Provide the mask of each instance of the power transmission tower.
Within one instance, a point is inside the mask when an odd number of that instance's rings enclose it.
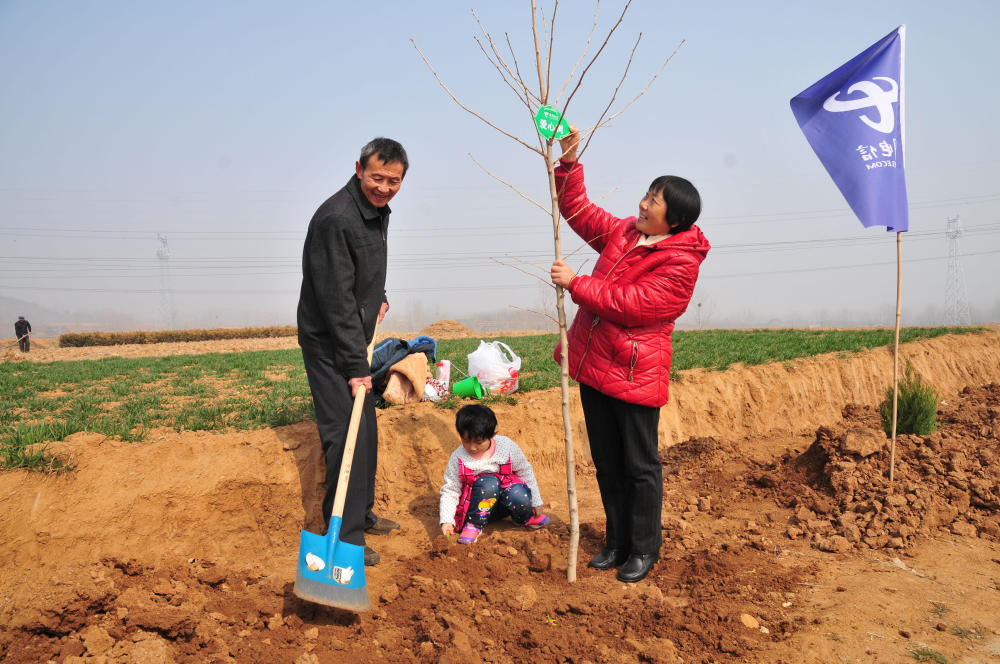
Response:
[[[159,260],[160,288],[160,316],[161,324],[164,329],[172,329],[175,325],[175,316],[172,291],[170,282],[169,265],[170,253],[167,234],[156,234],[159,244],[156,251],[156,255]]]
[[[955,325],[968,325],[972,322],[967,298],[964,272],[960,257],[960,250],[959,241],[963,233],[959,215],[947,219],[946,237],[948,238],[948,270],[946,286],[945,323]]]

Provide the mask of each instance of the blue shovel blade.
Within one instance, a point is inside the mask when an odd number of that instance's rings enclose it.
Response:
[[[322,604],[358,611],[368,610],[369,604],[364,565],[364,547],[337,540],[341,525],[340,517],[332,517],[327,535],[319,535],[303,530],[301,532],[298,563],[294,592],[300,598]],[[310,569],[307,560],[308,553],[322,562],[322,569]]]

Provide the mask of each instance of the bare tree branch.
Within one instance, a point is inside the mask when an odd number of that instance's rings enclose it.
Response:
[[[682,39],[681,41],[671,54],[665,61],[642,90],[619,110],[604,120],[600,122],[594,127],[593,132],[607,124],[623,113],[631,105],[647,92],[650,87],[666,66],[687,40]]]
[[[541,92],[547,100],[549,91],[549,86],[551,82],[552,51],[554,39],[554,31],[555,21],[559,3],[558,0],[554,0],[553,11],[550,23],[550,27],[548,45],[546,59],[546,64],[545,89]]]
[[[452,99],[456,103],[464,110],[473,115],[489,126],[534,152],[544,156],[543,152],[537,148],[530,145],[520,138],[499,127],[478,113],[469,108],[459,100],[443,82],[426,57],[419,48],[414,40],[411,38],[411,42],[440,85]]]
[[[511,89],[522,103],[528,108],[529,112],[533,114],[531,106],[528,99],[527,99],[522,90],[518,90],[510,81],[505,73],[500,67],[486,51],[479,38],[474,36],[474,40],[476,41],[487,60],[491,63],[500,75],[502,79]]]
[[[589,135],[586,142],[578,153],[578,158],[584,154],[597,128],[601,126],[601,122],[613,104],[616,98],[621,86],[625,81],[637,48],[642,38],[642,33],[640,32],[630,54],[628,61],[621,77],[613,92],[611,97],[608,103],[600,115],[594,130]],[[663,67],[659,70],[662,71]]]
[[[505,257],[512,259],[522,264],[536,269],[544,275],[549,274],[549,268],[523,259],[517,256],[514,256],[506,252]]]
[[[475,158],[470,152],[469,155],[473,162],[488,175],[503,184],[510,188],[517,194],[543,211],[544,213],[549,214],[549,210],[522,192],[516,187],[495,175],[487,169],[479,162]]]
[[[535,0],[531,0],[532,20],[532,29],[534,40],[535,56],[539,85],[540,100],[543,105],[547,103],[546,84],[544,77],[541,59],[540,47],[538,37],[538,30],[537,17],[538,11]]]
[[[515,69],[517,79],[524,88],[525,94],[531,98],[537,105],[541,105],[540,99],[529,89],[520,72],[517,58],[510,41],[509,33],[504,32],[506,41]]]
[[[481,32],[490,44],[495,56],[510,76],[514,78],[514,72],[512,72],[500,54],[491,35],[479,18],[475,10],[472,8],[471,12]]]
[[[542,316],[549,319],[558,326],[559,325],[559,321],[550,315],[544,312],[515,305],[508,305],[509,307]],[[554,372],[545,372],[551,374],[549,375],[554,375]]]
[[[565,256],[564,259],[572,256],[580,251],[585,247],[589,246],[590,242],[607,235],[611,232],[610,231],[593,237],[591,240],[585,240],[585,242]],[[596,204],[619,189],[620,188],[616,186],[606,192],[593,201],[591,201],[591,204],[596,206]],[[581,208],[577,213],[565,219],[560,223],[567,223],[588,208]]]
[[[600,47],[583,70],[574,88],[567,99],[563,107],[565,112],[574,96],[579,89],[586,75],[590,68],[598,58],[605,47],[606,47],[614,33],[621,24],[632,0],[628,0],[625,5],[616,23],[612,26]]]
[[[515,71],[511,72],[510,66],[505,62],[489,32],[482,23],[473,9],[472,14],[484,36],[488,41],[498,61],[510,77],[517,81],[521,88],[521,92],[514,90],[519,99],[526,105],[530,119],[534,121],[535,111],[531,104],[541,105],[539,98],[527,85],[519,69],[519,64],[510,40],[509,33],[504,33]],[[539,153],[543,155],[544,143],[543,137],[535,131],[539,142]],[[498,65],[487,55],[481,42],[477,38],[476,40],[484,54],[500,71]],[[508,86],[512,85],[501,71],[501,75]]]
[[[525,94],[538,106],[542,105],[539,97],[532,92],[528,87],[519,69],[519,64],[509,36],[509,33],[505,32],[505,37],[518,80],[523,87]],[[544,152],[545,144],[545,139],[536,129],[536,134],[539,144],[539,150]],[[533,123],[535,113],[532,109],[530,113]]]
[[[557,126],[563,119],[572,99],[580,87],[587,72],[598,58],[606,45],[607,45],[611,37],[620,25],[630,5],[632,0],[627,1],[616,23],[610,30],[601,46],[588,64],[581,73],[581,76],[566,102],[563,106],[556,124]],[[550,144],[553,139],[549,139]]]
[[[509,76],[520,84],[523,91],[523,96],[527,98],[536,98],[528,88],[521,76],[519,71],[515,74],[503,58],[491,35],[482,23],[474,10],[472,10],[472,14],[478,25],[483,35],[487,40],[497,60]],[[479,48],[483,49],[482,43]]]
[[[584,249],[584,248],[589,247],[589,243],[585,242],[580,245],[575,249],[564,255],[564,260],[565,260],[575,255]],[[600,235],[596,237],[601,237]]]
[[[595,200],[591,201],[591,205],[597,206],[595,205],[605,198],[606,198],[619,189],[621,187],[615,186],[604,193]],[[574,218],[578,215],[585,211],[588,208],[583,207],[574,214],[567,218],[563,219],[562,223],[566,223]]]
[[[520,268],[518,266],[509,264],[502,261],[495,257],[490,257],[491,260],[501,265],[512,268],[535,279],[552,288],[556,287],[550,282],[536,275]]]
[[[595,11],[592,26],[587,38],[584,50],[574,65],[570,74],[552,105],[559,106],[559,101],[569,84],[573,80],[576,71],[589,50],[593,35],[596,30],[600,2],[598,0],[595,5]]]

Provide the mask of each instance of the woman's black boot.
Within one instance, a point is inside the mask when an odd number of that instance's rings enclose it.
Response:
[[[618,580],[623,582],[630,583],[638,582],[647,576],[654,565],[658,558],[658,554],[638,554],[632,553],[619,570],[617,574]]]

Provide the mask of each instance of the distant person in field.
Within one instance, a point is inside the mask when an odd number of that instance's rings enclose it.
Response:
[[[591,275],[577,275],[564,261],[555,261],[551,268],[551,282],[565,289],[579,308],[568,334],[570,376],[578,382],[591,450],[606,517],[606,546],[588,564],[599,570],[618,568],[617,579],[634,583],[646,577],[658,558],[661,546],[662,474],[658,449],[658,427],[660,408],[667,403],[672,350],[671,335],[676,319],[686,310],[695,287],[700,266],[711,246],[695,223],[701,211],[700,195],[688,180],[675,176],[656,177],[638,203],[638,217],[619,218],[591,203],[585,190],[583,166],[577,162],[578,129],[571,125],[569,135],[560,140],[563,152],[555,174],[561,214],[571,228],[600,255]],[[562,349],[557,346],[554,359],[560,363]]]
[[[462,407],[456,415],[456,427],[462,443],[452,454],[444,473],[444,483],[440,492],[440,520],[442,533],[446,536],[459,532],[458,542],[468,544],[475,542],[488,522],[499,520],[508,516],[518,525],[536,529],[546,525],[551,521],[542,510],[543,503],[532,467],[518,445],[508,437],[496,435],[497,419],[493,411],[485,405],[473,404]]]
[[[30,340],[31,324],[23,316],[19,316],[14,325],[15,335],[18,341],[19,348],[21,352],[30,352]]]
[[[408,168],[408,156],[400,143],[380,136],[364,146],[347,183],[319,207],[309,225],[303,252],[303,276],[297,313],[298,337],[314,402],[318,430],[326,462],[325,496],[322,504],[324,523],[329,525],[355,392],[365,388],[367,392],[346,495],[340,540],[365,547],[365,565],[378,564],[380,555],[365,543],[365,534],[386,534],[399,528],[399,524],[373,513],[378,436],[370,367],[366,350],[374,335],[376,322],[382,320],[389,308],[385,291],[387,264],[386,237],[391,209],[387,205],[400,188]]]

